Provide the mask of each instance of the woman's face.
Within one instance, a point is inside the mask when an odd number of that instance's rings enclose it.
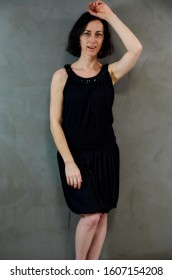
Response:
[[[86,27],[83,33],[80,37],[81,55],[84,54],[91,56],[97,56],[102,46],[102,45],[104,38],[104,28],[102,23],[98,20],[94,20],[90,22],[89,22]]]

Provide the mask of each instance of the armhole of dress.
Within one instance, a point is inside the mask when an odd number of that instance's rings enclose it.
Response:
[[[70,66],[71,65],[68,64],[64,65],[64,67],[68,75],[69,75],[70,71]]]
[[[113,84],[112,79],[110,73],[108,69],[109,64],[107,63],[108,64],[104,64],[105,70],[109,76],[111,80],[112,84],[113,88],[114,87],[116,82],[114,83]]]
[[[108,70],[108,65],[110,64],[107,63],[103,65],[104,68],[107,72]]]

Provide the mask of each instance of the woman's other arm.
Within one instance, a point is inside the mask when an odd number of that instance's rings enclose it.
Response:
[[[50,93],[50,127],[53,138],[56,146],[58,150],[62,157],[65,164],[65,168],[67,183],[75,188],[80,188],[82,179],[81,176],[80,171],[76,165],[67,143],[61,124],[62,117],[63,101],[63,92],[65,84],[67,79],[67,74],[64,68],[57,70],[54,74],[52,78]]]

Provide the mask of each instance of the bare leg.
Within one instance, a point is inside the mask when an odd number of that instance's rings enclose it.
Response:
[[[76,259],[79,260],[85,260],[89,249],[93,239],[96,229],[100,219],[101,214],[97,213],[95,214],[87,215],[83,215],[80,220],[77,226],[76,231],[75,241]]]
[[[107,214],[101,214],[100,219],[95,232],[93,239],[88,252],[87,257],[88,260],[98,260],[103,246],[106,235],[107,229]]]

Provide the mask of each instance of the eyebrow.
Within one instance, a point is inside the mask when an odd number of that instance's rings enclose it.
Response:
[[[97,31],[95,32],[97,33],[103,33],[103,31],[99,30]],[[84,32],[86,31],[87,32],[91,32],[91,30],[89,30],[85,29]]]

